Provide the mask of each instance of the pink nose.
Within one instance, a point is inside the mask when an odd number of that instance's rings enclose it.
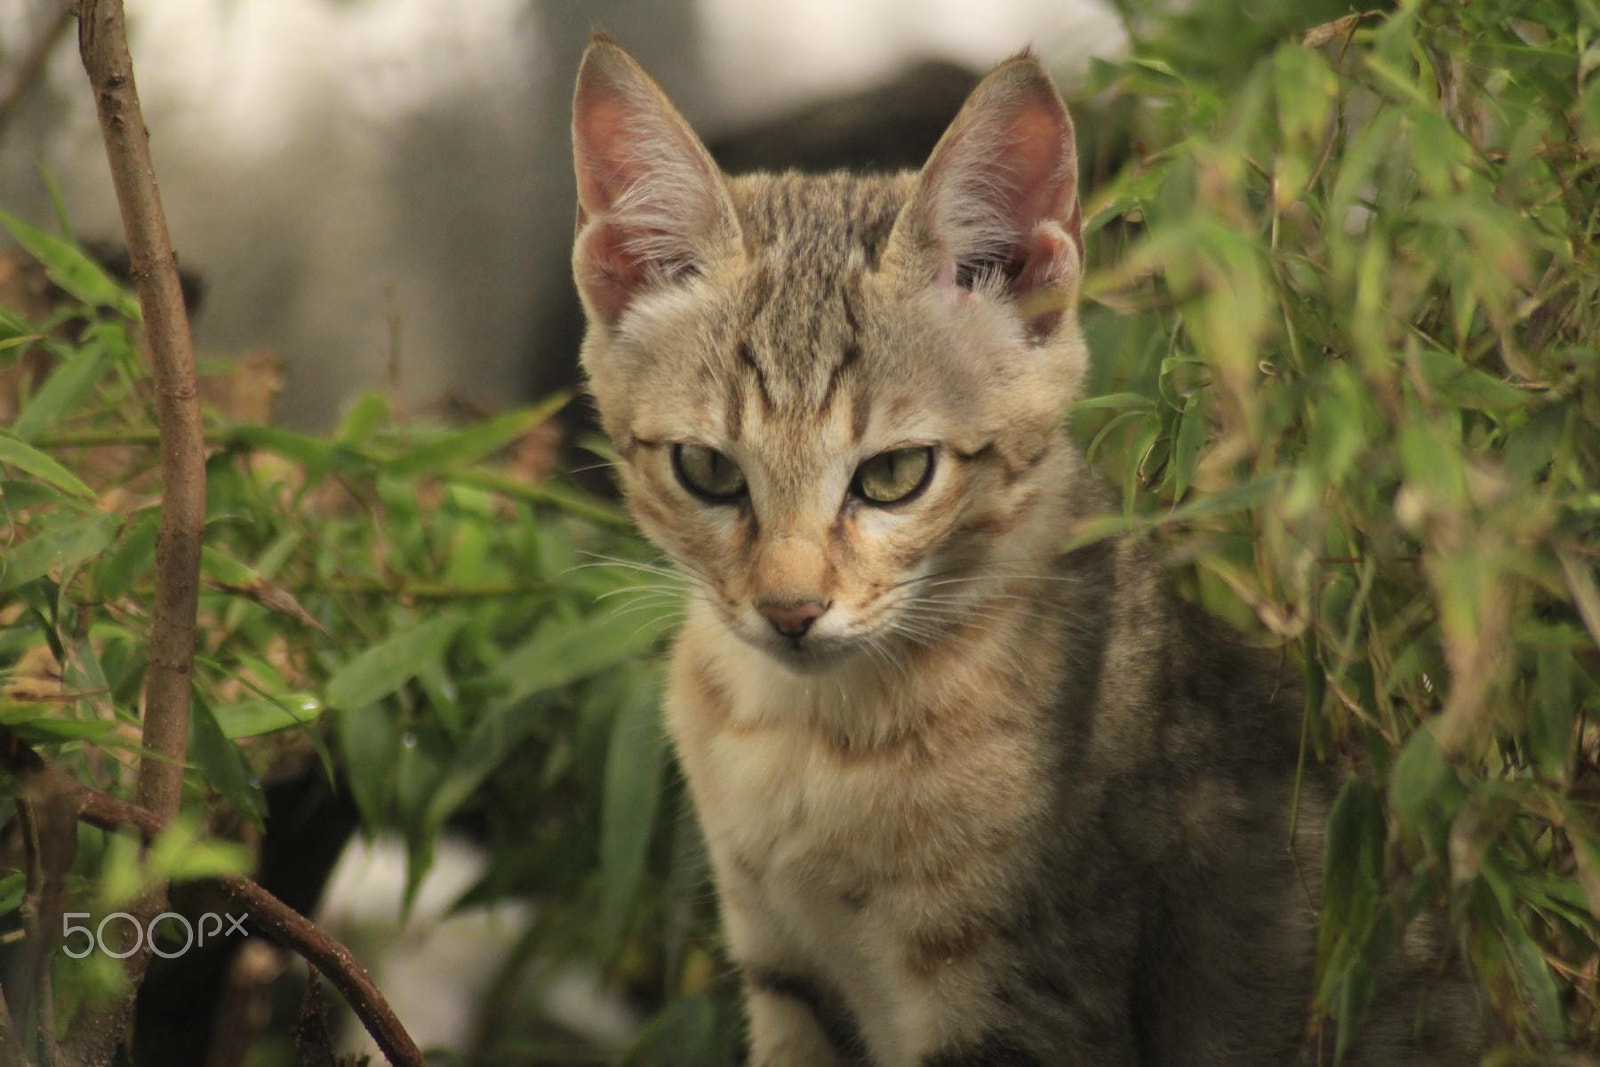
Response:
[[[831,602],[825,603],[813,599],[809,600],[782,602],[763,601],[757,604],[757,610],[781,635],[793,639],[801,638],[816,620],[831,606]]]

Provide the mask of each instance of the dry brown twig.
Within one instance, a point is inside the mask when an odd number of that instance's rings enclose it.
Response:
[[[200,558],[205,512],[204,442],[193,353],[179,274],[159,195],[128,48],[123,0],[78,0],[78,48],[91,87],[121,216],[156,386],[163,496],[156,553],[156,589],[140,743],[151,754],[140,759],[136,790],[137,804],[163,825],[178,813],[187,745]],[[96,1067],[109,1063],[132,1015],[135,997],[149,962],[150,946],[142,943],[124,961],[130,992],[106,1008],[84,1014],[64,1054],[68,1064]],[[139,929],[147,925],[165,907],[166,887],[163,883],[130,909]]]
[[[229,901],[247,913],[249,923],[268,938],[302,957],[340,992],[389,1061],[397,1067],[426,1067],[424,1058],[373,981],[348,948],[251,879],[230,874],[215,881]],[[0,727],[0,767],[25,782],[45,785],[53,796],[64,797],[79,820],[111,832],[136,832],[146,843],[160,834],[167,824],[147,810],[85,785],[47,761],[4,727]]]

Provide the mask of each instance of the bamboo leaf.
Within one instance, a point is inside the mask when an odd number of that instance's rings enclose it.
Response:
[[[1173,504],[1181,502],[1190,484],[1202,449],[1207,438],[1204,393],[1196,393],[1188,398],[1179,425],[1173,451]]]
[[[197,690],[194,695],[193,712],[190,717],[189,753],[208,783],[236,810],[258,826],[262,824],[267,811],[259,780],[242,752],[220,727],[209,704]]]
[[[17,436],[7,431],[0,430],[0,462],[17,468],[69,493],[90,500],[97,496],[93,490],[50,456],[36,449]]]
[[[32,441],[61,421],[68,414],[79,409],[111,364],[110,349],[100,343],[87,343],[62,360],[38,390],[31,396],[12,426],[12,432],[25,441]]]
[[[333,707],[349,710],[375,703],[393,693],[413,678],[426,663],[442,655],[466,621],[459,615],[447,615],[416,624],[363,651],[339,668],[329,680],[326,690],[326,702]]]
[[[657,688],[652,670],[636,668],[627,672],[621,686],[605,767],[600,846],[602,883],[597,938],[602,956],[609,956],[615,949],[642,882],[649,848],[657,822],[661,780],[666,760],[665,734],[658,714]]]
[[[395,476],[411,478],[441,474],[476,462],[507,446],[550,418],[570,400],[569,394],[560,393],[531,408],[509,413],[418,447],[389,462],[386,467],[387,473]]]
[[[0,592],[8,591],[51,573],[66,572],[111,544],[119,522],[116,516],[90,514],[64,525],[60,525],[37,534],[0,554]]]
[[[674,611],[670,603],[638,611],[609,611],[575,623],[559,623],[553,620],[541,628],[527,644],[506,654],[494,672],[495,678],[507,687],[505,702],[512,705],[536,694],[576,682],[650,651],[659,641]]]
[[[256,697],[216,707],[214,713],[220,729],[229,740],[236,740],[264,735],[291,728],[309,726],[317,720],[325,708],[311,693],[291,693],[278,698]]]
[[[139,579],[151,571],[154,564],[154,552],[159,526],[159,511],[153,508],[145,511],[135,520],[117,545],[101,557],[94,573],[94,584],[98,596],[107,601],[117,600],[127,593]]]
[[[139,317],[138,303],[110,278],[99,266],[72,243],[37,229],[8,213],[0,211],[0,224],[6,227],[21,246],[44,266],[51,281],[76,299],[91,306],[112,308],[125,317],[135,319]]]

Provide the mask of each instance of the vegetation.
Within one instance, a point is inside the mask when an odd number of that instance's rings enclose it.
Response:
[[[324,772],[354,799],[365,831],[403,834],[409,853],[408,900],[424,876],[447,821],[472,827],[493,861],[463,907],[513,894],[540,899],[541,918],[506,969],[575,955],[605,960],[659,1001],[683,992],[683,976],[708,973],[694,822],[682,816],[656,712],[656,674],[648,656],[673,616],[675,581],[659,574],[615,507],[546,479],[555,441],[546,426],[566,396],[459,429],[404,421],[380,395],[360,397],[336,432],[324,437],[211,417],[208,510],[185,819],[142,860],[127,840],[84,831],[68,910],[92,910],[94,922],[128,904],[158,871],[182,880],[250,866],[248,848],[191,849],[197,835],[250,843],[261,835],[264,782]],[[0,443],[8,539],[1,576],[0,655],[7,667],[0,723],[91,786],[126,796],[148,640],[156,512],[151,385],[135,344],[137,306],[72,244],[8,220],[12,232],[74,300],[47,322],[0,316],[0,343],[11,356],[39,345],[55,362]],[[77,999],[107,993],[121,978],[116,963],[98,952],[81,961],[57,958],[58,1027],[68,1028]],[[14,912],[22,901],[23,871],[0,875],[0,906]]]
[[[1432,908],[1447,916],[1493,1010],[1525,1049],[1599,1046],[1600,750],[1600,537],[1600,173],[1600,5],[1488,2],[1400,4],[1394,11],[1350,14],[1331,4],[1260,5],[1261,21],[1238,19],[1236,4],[1202,3],[1173,18],[1129,4],[1134,29],[1147,31],[1131,61],[1096,70],[1091,163],[1132,156],[1118,174],[1090,189],[1088,228],[1094,232],[1085,319],[1096,361],[1090,396],[1072,415],[1101,466],[1125,487],[1127,510],[1075,533],[1079,539],[1126,531],[1158,540],[1188,593],[1304,666],[1306,759],[1337,759],[1351,775],[1328,820],[1318,1006],[1349,1025],[1376,994],[1370,974],[1415,915]]]
[[[1504,1058],[1600,1045],[1600,394],[1600,6],[1590,0],[1406,4],[1375,14],[1319,3],[1264,4],[1251,20],[1220,0],[1178,6],[1128,1],[1134,56],[1096,68],[1078,106],[1091,249],[1083,315],[1095,358],[1089,397],[1066,414],[1127,507],[1063,535],[1067,541],[1126,535],[1155,539],[1184,592],[1297,663],[1305,676],[1305,759],[1338,761],[1349,778],[1329,818],[1317,1006],[1326,1018],[1355,1025],[1377,990],[1370,975],[1415,915],[1442,914],[1509,1036]],[[208,416],[206,556],[183,819],[142,856],[125,838],[81,828],[65,885],[68,911],[115,912],[157,874],[187,880],[251,868],[272,782],[325,773],[355,802],[364,832],[403,835],[414,892],[447,824],[481,840],[490,866],[459,906],[535,898],[539,917],[503,960],[501,989],[562,959],[590,959],[656,1014],[629,1063],[730,1063],[738,1022],[707,902],[703,853],[658,725],[656,652],[677,611],[679,587],[611,505],[550,476],[548,423],[565,398],[463,427],[424,422],[369,394],[326,436]],[[127,797],[148,648],[156,505],[152,387],[138,349],[138,306],[69,240],[6,222],[69,298],[50,318],[0,314],[0,362],[49,359],[1,441],[0,724],[87,785]],[[54,960],[56,1029],[122,980],[113,959]],[[557,1062],[547,1028],[503,1025],[471,1062]],[[29,907],[27,873],[0,850],[0,927],[22,929]],[[16,816],[14,781],[0,772],[0,824]],[[262,1047],[259,1063],[288,1062],[288,1044]],[[511,1005],[491,1002],[484,1018],[507,1021]]]

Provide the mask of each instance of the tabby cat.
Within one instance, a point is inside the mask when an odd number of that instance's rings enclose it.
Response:
[[[573,126],[579,201],[574,267],[589,325],[581,359],[638,524],[688,579],[691,603],[672,660],[667,722],[708,842],[729,951],[747,988],[751,1062],[759,1067],[1287,1064],[1318,1056],[1310,1026],[1321,824],[1330,783],[1313,767],[1304,788],[1297,845],[1289,849],[1288,816],[1297,760],[1298,705],[1274,658],[1243,647],[1168,594],[1147,550],[1123,541],[1062,553],[1063,533],[1076,518],[1114,506],[1062,426],[1062,410],[1079,395],[1087,359],[1074,305],[1084,257],[1072,121],[1046,72],[1027,52],[1000,65],[974,91],[920,173],[724,176],[660,90],[621,47],[598,36],[578,73]],[[1413,930],[1411,960],[1385,973],[1350,1062],[1467,1064],[1485,1028],[1463,981],[1428,982],[1439,946]]]

